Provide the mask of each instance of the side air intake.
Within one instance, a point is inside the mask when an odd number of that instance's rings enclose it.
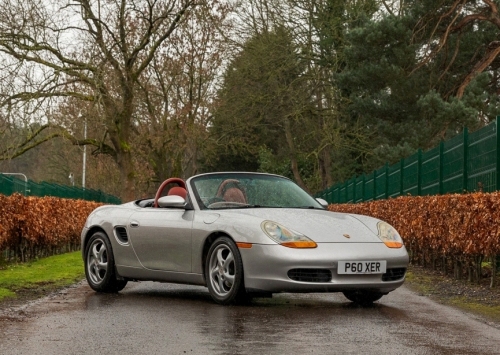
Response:
[[[127,231],[125,227],[115,227],[115,235],[118,241],[123,244],[127,244],[128,242],[128,236]]]

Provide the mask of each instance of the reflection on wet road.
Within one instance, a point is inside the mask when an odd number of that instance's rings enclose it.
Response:
[[[436,304],[428,299],[417,295],[403,287],[384,297],[371,308],[355,307],[340,294],[279,294],[270,299],[259,299],[246,306],[220,306],[213,303],[206,288],[190,286],[145,282],[131,283],[119,294],[96,294],[84,283],[59,294],[23,308],[0,313],[0,354],[257,354],[500,354],[500,330],[453,309]]]

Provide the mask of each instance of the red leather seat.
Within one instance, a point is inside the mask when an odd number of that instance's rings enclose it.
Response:
[[[186,199],[187,193],[186,189],[182,187],[174,186],[168,191],[168,195],[170,196],[172,195],[176,195]]]

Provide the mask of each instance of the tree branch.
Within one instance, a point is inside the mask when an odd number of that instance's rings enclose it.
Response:
[[[394,12],[391,10],[389,6],[385,0],[382,0],[382,4],[383,4],[386,10],[390,15],[395,16]]]
[[[178,25],[180,21],[188,9],[193,6],[198,6],[195,2],[190,0],[186,2],[175,16],[174,19],[167,30],[165,32],[158,40],[156,40],[150,49],[148,54],[144,60],[137,69],[134,74],[134,78],[138,78],[145,68],[149,65],[158,49],[163,42],[169,37]],[[147,43],[142,44],[144,45],[138,47],[134,52],[138,52],[142,50],[146,47]],[[133,53],[132,55],[138,55]]]
[[[490,43],[487,53],[483,57],[474,67],[470,73],[466,77],[458,89],[456,97],[461,98],[463,96],[465,89],[476,76],[484,71],[495,59],[500,53],[500,41],[495,41]]]
[[[9,146],[0,152],[0,160],[7,160],[15,158],[40,145],[43,143],[55,138],[59,137],[67,139],[74,145],[81,146],[89,145],[97,147],[99,153],[109,155],[115,158],[116,156],[116,151],[111,147],[102,141],[98,141],[94,139],[78,139],[61,126],[49,124],[44,124],[39,127],[32,133],[27,136],[25,140],[18,144]],[[58,131],[49,134],[45,136],[41,137],[42,133],[49,129],[57,129]]]

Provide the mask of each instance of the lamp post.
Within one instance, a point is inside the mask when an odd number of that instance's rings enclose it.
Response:
[[[83,148],[83,159],[82,178],[82,188],[85,189],[86,171],[86,143]],[[87,138],[87,120],[85,117],[84,126],[84,140],[88,139]]]

